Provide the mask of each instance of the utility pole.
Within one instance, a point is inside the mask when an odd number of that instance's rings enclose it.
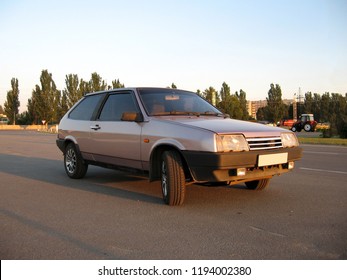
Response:
[[[296,93],[294,93],[293,102],[293,120],[296,121],[297,121],[297,104],[296,100],[297,96],[296,98]]]
[[[214,90],[212,93],[212,105],[215,106],[216,106],[216,93]]]
[[[297,109],[297,114],[300,116],[302,112],[301,113],[302,102],[303,104],[302,99],[303,98],[301,92],[301,87],[299,87],[298,100],[298,105],[299,107]]]

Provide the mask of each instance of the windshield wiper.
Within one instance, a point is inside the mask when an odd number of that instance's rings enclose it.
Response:
[[[197,112],[185,111],[170,111],[170,115],[189,115],[200,116],[201,113]]]
[[[231,117],[227,114],[224,114],[216,112],[210,111],[203,112],[185,111],[178,111],[172,110],[174,111],[166,112],[160,112],[153,114],[153,116],[157,116],[174,115],[183,115],[196,116],[198,117],[203,115],[204,116],[215,116],[220,117],[227,118]]]
[[[212,116],[216,116],[225,118],[229,118],[230,116],[229,114],[225,114],[211,111],[207,111],[203,113],[201,113],[201,115]]]
[[[172,110],[174,111],[166,112],[159,112],[151,115],[156,116],[174,115],[189,115],[200,116],[201,113],[197,112],[180,111],[178,111]]]

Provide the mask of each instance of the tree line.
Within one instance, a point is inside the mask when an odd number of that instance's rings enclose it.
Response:
[[[69,74],[65,76],[65,88],[62,90],[58,90],[51,73],[46,70],[42,70],[40,78],[40,84],[35,85],[32,94],[27,103],[27,110],[19,115],[19,86],[18,79],[12,77],[11,84],[11,89],[7,93],[7,98],[4,104],[4,108],[0,107],[0,113],[6,114],[11,124],[40,124],[44,121],[51,124],[57,124],[65,113],[86,93],[105,90],[126,87],[117,79],[113,79],[109,85],[97,72],[92,73],[90,80],[84,80],[79,78],[77,74]],[[344,130],[347,130],[347,94],[343,95],[336,93],[325,93],[322,95],[315,93],[307,92],[303,103],[298,103],[298,114],[303,113],[313,113],[317,121],[324,122],[330,122],[335,134],[341,135]],[[244,120],[252,119],[248,113],[247,106],[246,92],[242,90],[232,93],[229,85],[224,81],[219,91],[211,86],[203,91],[197,90],[196,93],[207,100],[232,118]],[[257,110],[257,120],[265,120],[276,123],[283,119],[293,119],[293,105],[283,104],[281,87],[277,84],[271,84],[266,100],[268,105]],[[174,88],[178,88],[173,82],[169,87]]]
[[[329,122],[331,125],[331,135],[339,135],[344,138],[347,138],[347,94],[343,95],[336,93],[331,93],[331,94],[327,92],[321,95],[316,93],[306,92],[304,102],[300,108],[299,106],[299,110],[303,112],[310,112],[314,114],[315,118],[324,122]]]
[[[344,96],[338,93],[331,93],[327,92],[321,95],[317,93],[307,92],[305,95],[303,102],[297,102],[297,115],[295,118],[299,117],[303,113],[313,113],[316,121],[321,122],[326,122],[330,123],[331,131],[332,135],[339,135],[344,138],[347,138],[347,94]],[[268,120],[276,123],[283,119],[293,119],[293,104],[288,105],[283,103],[281,89],[278,84],[275,85],[271,84],[267,99],[267,106],[260,108],[257,112],[257,120]]]
[[[58,123],[63,116],[83,95],[87,93],[125,87],[126,86],[117,79],[113,80],[111,84],[107,84],[97,72],[92,73],[89,82],[79,78],[77,74],[69,74],[65,76],[65,88],[62,90],[58,90],[51,73],[46,70],[42,70],[40,78],[40,84],[35,85],[32,94],[27,103],[27,110],[19,115],[18,110],[20,105],[19,100],[19,88],[18,79],[13,78],[11,81],[11,90],[7,92],[7,99],[4,105],[4,111],[0,106],[9,119],[9,123],[14,124],[41,124],[43,120],[47,123],[54,124]],[[211,87],[203,91],[197,90],[197,94],[203,97],[215,105],[233,118],[248,120],[250,117],[247,111],[247,107],[246,93],[240,89],[240,93],[231,94],[230,87],[224,82],[220,92]],[[171,88],[177,88],[176,84],[172,83]]]

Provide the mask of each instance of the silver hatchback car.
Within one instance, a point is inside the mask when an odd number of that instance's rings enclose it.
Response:
[[[244,121],[231,119],[195,93],[181,90],[164,88],[124,88],[120,89],[87,94],[66,113],[59,125],[57,145],[64,155],[64,164],[67,175],[73,179],[81,178],[86,174],[89,164],[112,168],[143,170],[148,173],[150,181],[161,180],[162,193],[165,203],[172,205],[180,205],[184,202],[186,184],[198,182],[221,182],[231,184],[245,183],[247,188],[257,190],[265,189],[273,175],[279,175],[293,169],[295,161],[301,158],[302,152],[295,134],[287,130]]]

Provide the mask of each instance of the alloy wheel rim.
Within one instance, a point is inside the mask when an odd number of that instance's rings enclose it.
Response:
[[[167,174],[166,165],[164,161],[162,163],[162,171],[161,182],[163,194],[164,197],[166,197],[168,192],[167,187]]]
[[[66,159],[65,164],[67,171],[71,174],[75,173],[76,167],[77,160],[75,151],[71,149],[69,149],[66,154]]]

